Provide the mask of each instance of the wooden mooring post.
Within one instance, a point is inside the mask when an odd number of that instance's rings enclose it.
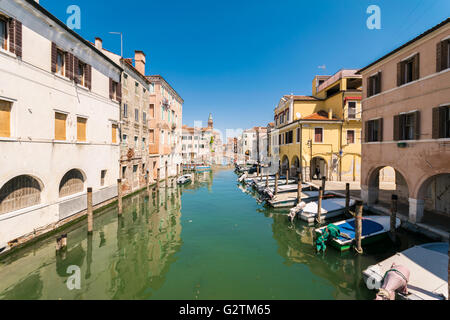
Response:
[[[118,215],[121,215],[122,213],[122,183],[121,179],[119,179],[117,180],[118,194]]]
[[[266,188],[268,188],[269,184],[269,175],[267,175],[266,178]]]
[[[302,184],[301,173],[298,174],[298,178],[297,195],[297,204],[299,204],[302,200]]]
[[[274,195],[274,196],[277,195],[278,191],[278,185],[279,173],[276,173],[275,180]]]
[[[287,169],[286,172],[286,186],[289,182],[289,169]]]
[[[67,234],[64,234],[62,235],[56,239],[56,251],[60,251],[61,250],[66,249],[67,245]]]
[[[168,163],[166,160],[165,167],[165,187],[168,188],[168,177],[169,179],[168,174]]]
[[[177,167],[176,178],[178,179],[180,174],[179,167],[180,169],[180,165],[178,164],[177,163]]]
[[[321,186],[319,189],[319,193],[317,206],[317,210],[316,223],[320,225],[322,221],[321,214],[321,210],[323,194],[323,190]]]
[[[391,201],[391,208],[390,227],[390,232],[393,237],[394,235],[394,239],[395,239],[396,229],[396,225],[397,207],[398,197],[396,194],[392,194]]]
[[[348,213],[350,209],[350,183],[346,183],[346,212]]]
[[[93,210],[92,193],[92,189],[93,188],[89,187],[87,189],[87,210],[88,228],[88,234],[92,234],[93,232]]]
[[[355,221],[355,251],[360,254],[362,254],[363,253],[362,244],[361,245],[362,239],[361,240],[362,234],[362,221],[363,205],[362,201],[357,200],[356,204]]]
[[[157,192],[159,191],[160,183],[160,168],[157,168],[157,179],[156,184]]]

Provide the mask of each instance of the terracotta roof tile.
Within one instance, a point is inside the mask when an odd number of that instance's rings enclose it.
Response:
[[[328,113],[327,112],[322,110],[316,113],[306,116],[301,119],[306,120],[330,120],[330,121],[334,120],[338,120],[333,114],[333,119],[329,119],[328,117]]]

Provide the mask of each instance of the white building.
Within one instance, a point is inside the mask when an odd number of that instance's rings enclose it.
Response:
[[[0,250],[21,242],[23,236],[32,237],[44,230],[48,230],[65,220],[86,209],[86,192],[88,187],[93,188],[93,200],[95,205],[104,203],[116,197],[119,174],[119,141],[118,136],[119,106],[121,98],[120,80],[121,68],[88,42],[72,31],[33,0],[9,0],[0,2],[0,109]]]

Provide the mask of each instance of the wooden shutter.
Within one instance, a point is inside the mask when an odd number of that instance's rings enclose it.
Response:
[[[117,83],[116,89],[117,93],[116,91],[116,98],[118,99],[116,99],[120,104],[122,100],[122,92],[121,83]]]
[[[440,137],[440,107],[436,107],[432,109],[432,138],[435,139],[439,139]]]
[[[71,60],[70,55],[72,55],[68,52],[67,51],[64,55],[64,65],[65,73],[64,73],[66,77],[70,79],[71,77],[70,58]]]
[[[15,52],[15,19],[9,19],[8,35],[9,37],[9,51],[13,53]]]
[[[51,51],[51,71],[54,73],[56,73],[57,55],[57,48],[56,44],[52,42]]]
[[[400,139],[400,115],[395,115],[394,118],[393,129],[393,133],[394,141],[399,141]]]
[[[371,79],[369,76],[367,79],[367,97],[368,97],[372,96],[371,85]]]
[[[66,140],[66,121],[67,115],[60,113],[55,113],[55,140],[59,140],[63,141]]]
[[[117,143],[117,125],[113,124],[112,127],[112,143],[115,144]]]
[[[86,64],[85,67],[85,82],[86,82],[85,86],[90,90],[92,90],[92,66],[88,64]]]
[[[75,56],[73,56],[73,79],[77,85],[78,84],[81,82],[79,76],[79,61],[77,57]],[[86,79],[86,74],[85,77]]]
[[[77,141],[85,142],[86,140],[86,127],[87,119],[79,117],[77,117]]]
[[[365,142],[369,142],[369,121],[366,121],[364,124],[364,140]]]
[[[415,113],[414,111],[414,132],[415,136],[414,138],[415,140],[419,140],[421,135],[421,128],[420,123],[421,125],[420,115],[420,111],[416,111]]]
[[[413,75],[414,79],[412,80],[418,80],[420,77],[420,54],[418,53],[414,56],[413,61]]]
[[[377,120],[378,122],[379,133],[378,137],[378,141],[383,141],[383,118],[381,118]]]
[[[377,93],[381,93],[382,89],[381,87],[382,83],[382,74],[380,71],[377,75],[376,79],[376,83]]]
[[[397,65],[397,86],[401,86],[403,84],[402,81],[402,75],[403,63],[401,62],[400,61]]]
[[[8,102],[4,101],[0,101],[0,137],[10,137],[11,110],[11,104]]]
[[[14,35],[15,39],[15,52],[17,57],[22,58],[22,24],[20,21],[16,20],[15,21],[15,27],[14,25],[15,33]]]
[[[441,72],[439,71],[443,70],[442,68],[442,52],[443,42],[438,42],[436,46],[436,72]]]

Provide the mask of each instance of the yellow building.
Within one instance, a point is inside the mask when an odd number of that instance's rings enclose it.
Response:
[[[272,133],[272,139],[278,136],[279,152],[279,166],[282,173],[289,169],[290,176],[296,175],[302,171],[305,180],[316,179],[324,176],[331,181],[359,181],[360,177],[361,157],[361,108],[362,80],[355,70],[342,70],[331,76],[317,76],[313,79],[311,96],[288,95],[282,97],[278,105],[275,109],[275,128]],[[316,174],[317,167],[321,173]]]

